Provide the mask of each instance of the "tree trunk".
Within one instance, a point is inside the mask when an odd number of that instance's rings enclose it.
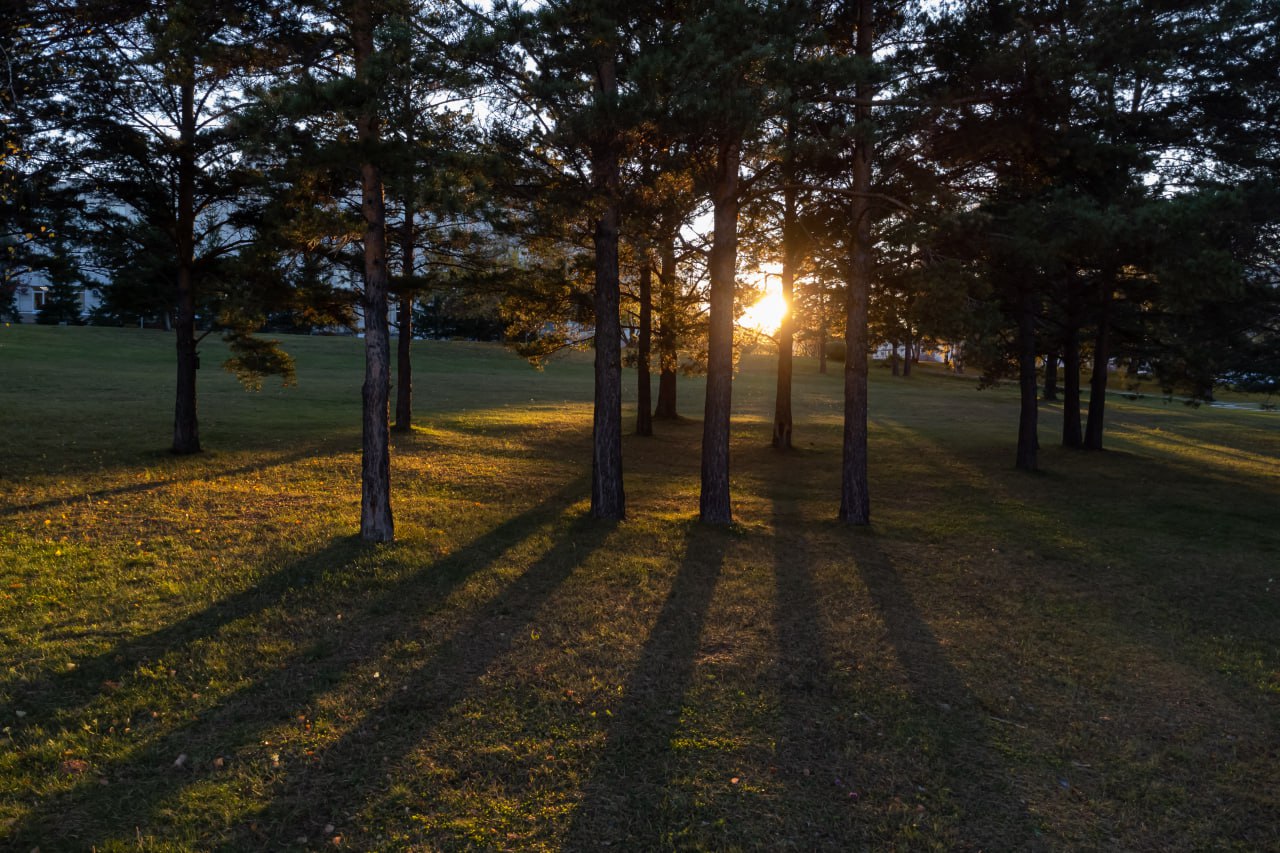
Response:
[[[1080,415],[1081,402],[1080,397],[1080,367],[1079,330],[1073,320],[1068,332],[1063,351],[1063,404],[1064,408],[1062,445],[1069,448],[1080,448],[1083,444]]]
[[[595,337],[592,491],[590,513],[593,518],[621,520],[626,516],[622,464],[621,373],[621,335],[618,242],[620,211],[618,196],[620,173],[616,142],[606,131],[606,137],[597,142],[592,153],[592,172],[593,190],[604,206],[594,230],[595,272],[594,304],[595,312]],[[597,61],[597,101],[610,106],[616,98],[616,71],[612,53],[602,52]]]
[[[196,127],[194,112],[194,81],[184,80],[180,87],[181,110],[180,143],[178,159],[178,205],[176,227],[176,244],[178,259],[176,290],[176,347],[177,375],[172,453],[191,454],[201,451],[198,432],[196,389],[197,354],[195,333],[194,258],[195,204],[194,196],[196,171],[195,152]]]
[[[893,377],[899,377],[901,374],[898,352],[898,342],[895,341],[891,343],[891,353],[890,360],[891,372]]]
[[[1044,377],[1043,400],[1048,401],[1058,401],[1058,369],[1059,351],[1051,351],[1044,356]]]
[[[912,334],[909,330],[904,345],[904,354],[902,376],[905,378],[910,378],[911,374],[914,357]]]
[[[403,229],[401,239],[403,288],[399,296],[397,315],[398,323],[395,426],[397,432],[409,432],[412,427],[412,372],[411,349],[413,334],[413,292],[411,282],[414,271],[415,244],[412,203],[406,192]]]
[[[385,209],[381,171],[375,162],[363,162],[361,168],[362,211],[366,225],[364,237],[364,283],[363,302],[365,345],[365,372],[362,390],[362,480],[360,537],[365,542],[388,542],[394,538],[390,492],[388,406],[390,391],[390,355],[387,313],[388,273],[386,262]],[[352,13],[352,32],[357,79],[367,81],[373,50],[373,24],[370,0],[356,0]],[[356,119],[357,135],[363,151],[372,152],[378,147],[380,128],[373,103],[366,103]]]
[[[678,342],[679,322],[676,315],[678,309],[675,248],[673,238],[666,238],[663,243],[660,252],[661,257],[659,309],[660,319],[658,342],[658,352],[660,367],[658,395],[654,415],[656,419],[678,419],[677,397]]]
[[[827,364],[827,342],[828,334],[825,303],[825,289],[820,287],[819,292],[819,316],[818,339],[817,343],[819,366],[819,373],[824,375],[828,373]]]
[[[1108,365],[1110,358],[1110,316],[1114,293],[1109,276],[1103,285],[1094,349],[1093,370],[1090,383],[1090,398],[1083,447],[1092,450],[1103,450],[1103,431],[1105,408],[1105,398],[1108,381]]]
[[[736,271],[739,167],[741,154],[741,139],[721,140],[718,153],[716,182],[712,194],[714,213],[713,240],[710,261],[709,330],[708,357],[702,447],[700,507],[700,518],[704,523],[727,524],[732,523],[729,476],[730,418],[732,399],[733,341],[733,315]]]
[[[786,308],[778,333],[779,348],[772,446],[780,450],[791,450],[793,434],[792,391],[794,333],[793,300],[794,282],[798,261],[798,216],[792,148],[795,135],[794,120],[787,125],[788,146],[784,158],[783,222],[782,226],[783,262],[780,280],[780,294]]]
[[[652,335],[652,282],[653,272],[649,254],[647,250],[642,253],[639,289],[640,302],[637,359],[637,412],[636,433],[641,436],[649,436],[653,434],[651,384],[650,370]]]
[[[852,170],[852,188],[855,194],[851,204],[851,245],[846,321],[846,343],[844,381],[844,419],[839,520],[854,525],[870,524],[870,502],[868,478],[868,306],[872,276],[871,211],[869,194],[871,187],[871,158],[870,109],[867,103],[874,94],[873,86],[863,79],[856,86],[857,97],[862,103],[856,107],[857,125]],[[868,67],[873,60],[874,31],[871,0],[859,0],[855,53]]]
[[[1036,358],[1037,352],[1035,328],[1036,316],[1034,293],[1028,288],[1021,293],[1019,298],[1018,329],[1020,408],[1018,438],[1015,467],[1022,470],[1033,471],[1038,469],[1037,453],[1038,449],[1038,412]]]

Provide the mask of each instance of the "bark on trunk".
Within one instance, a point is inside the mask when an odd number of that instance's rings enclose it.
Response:
[[[891,342],[891,353],[890,360],[891,372],[893,377],[899,377],[901,374],[898,352],[898,342]]]
[[[870,216],[871,154],[870,130],[866,125],[870,117],[870,108],[866,104],[875,93],[869,82],[859,82],[856,88],[857,98],[864,103],[856,107],[857,129],[853,160],[852,189],[856,195],[851,203],[851,246],[846,321],[846,344],[844,382],[844,421],[842,459],[841,497],[838,517],[843,522],[855,525],[870,524],[870,502],[868,478],[868,306],[872,274],[871,222]],[[872,61],[874,35],[871,0],[860,0],[856,37],[856,55],[866,64]]]
[[[798,262],[798,206],[794,182],[794,169],[790,146],[795,137],[794,122],[789,122],[787,130],[789,143],[784,164],[784,201],[782,234],[783,262],[780,280],[780,294],[786,308],[778,333],[779,350],[772,441],[772,447],[781,450],[792,450],[793,425],[792,396],[794,321],[792,308],[795,273]]]
[[[660,317],[658,343],[660,370],[658,394],[654,415],[655,419],[678,419],[677,396],[678,343],[679,323],[677,316],[677,302],[676,257],[673,239],[666,239],[661,248],[659,312]]]
[[[365,542],[388,542],[394,538],[390,493],[388,406],[390,393],[390,354],[387,312],[388,272],[386,263],[385,208],[381,171],[375,162],[363,162],[361,166],[362,211],[366,226],[364,237],[364,282],[363,303],[365,343],[365,372],[362,390],[362,480],[360,537]],[[357,78],[366,81],[373,52],[373,23],[369,0],[357,0],[353,7],[352,28]],[[365,104],[356,120],[357,134],[363,150],[372,152],[379,143],[379,123],[372,104]]]
[[[639,290],[640,301],[638,345],[637,352],[637,412],[636,433],[641,436],[649,436],[653,434],[652,394],[650,370],[652,335],[652,267],[647,250],[642,253]]]
[[[1018,321],[1020,408],[1018,438],[1015,467],[1022,470],[1035,471],[1038,467],[1038,411],[1036,361],[1037,351],[1035,329],[1036,312],[1034,295],[1029,289],[1020,294]]]
[[[727,524],[732,522],[729,476],[729,451],[733,358],[733,314],[736,271],[739,167],[741,152],[740,138],[721,141],[718,153],[717,174],[712,196],[714,210],[713,243],[710,260],[709,328],[708,359],[701,462],[700,518],[704,523]]]
[[[1057,351],[1051,351],[1044,356],[1044,384],[1042,395],[1042,400],[1053,402],[1058,400],[1058,363],[1061,354]]]
[[[619,307],[618,237],[620,214],[618,196],[620,173],[615,140],[607,137],[597,141],[592,154],[593,189],[604,206],[594,228],[595,274],[594,306],[595,310],[595,339],[592,490],[590,514],[593,518],[621,520],[626,516],[622,466],[621,369],[621,325]],[[603,104],[611,104],[616,97],[615,65],[612,54],[598,56],[596,99]]]
[[[677,398],[677,374],[675,368],[669,368],[664,364],[660,370],[657,402],[654,409],[654,419],[678,419]]]
[[[1062,443],[1065,448],[1081,448],[1083,443],[1080,414],[1081,405],[1080,390],[1080,366],[1079,331],[1073,323],[1068,333],[1063,350],[1063,426]]]
[[[1094,350],[1093,369],[1090,384],[1090,398],[1083,447],[1092,450],[1103,450],[1103,440],[1105,405],[1105,398],[1108,381],[1108,364],[1110,360],[1110,316],[1114,293],[1109,280],[1103,286]]]
[[[413,305],[413,293],[410,282],[414,273],[415,242],[414,237],[414,220],[411,200],[406,197],[403,230],[401,234],[402,274],[405,284],[399,296],[397,315],[398,325],[395,426],[397,432],[409,432],[412,427],[412,370],[411,349],[413,333],[412,311]]]
[[[174,426],[172,450],[175,454],[191,454],[201,451],[198,432],[196,381],[197,360],[195,330],[194,266],[195,190],[195,150],[196,128],[194,112],[194,81],[185,81],[180,85],[181,119],[178,164],[178,205],[175,237],[178,259],[176,290],[176,358],[177,366]]]
[[[828,335],[824,291],[819,289],[819,324],[817,336],[817,343],[819,366],[819,373],[824,375],[828,373],[827,364],[827,343]]]
[[[904,355],[902,377],[907,378],[911,377],[912,366],[915,359],[914,356],[913,341],[909,332],[908,336],[904,344]]]

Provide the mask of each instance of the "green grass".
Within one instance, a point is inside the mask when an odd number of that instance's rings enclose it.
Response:
[[[1105,453],[1068,452],[1055,446],[1060,407],[1042,407],[1042,474],[1012,470],[1017,397],[925,369],[906,381],[876,369],[872,378],[873,528],[853,531],[836,524],[841,379],[798,361],[796,452],[783,456],[767,448],[773,397],[769,358],[747,357],[735,386],[733,528],[697,525],[699,423],[658,423],[655,438],[625,438],[629,520],[614,525],[588,520],[591,361],[579,355],[536,372],[493,345],[422,342],[416,351],[417,429],[392,441],[396,544],[363,548],[357,541],[361,341],[341,338],[291,338],[300,384],[248,394],[218,368],[220,347],[206,341],[200,388],[202,455],[170,457],[172,340],[159,332],[14,326],[0,331],[0,847],[18,850],[549,849],[1280,850],[1280,415],[1113,400]],[[700,414],[701,384],[682,378],[681,410]]]

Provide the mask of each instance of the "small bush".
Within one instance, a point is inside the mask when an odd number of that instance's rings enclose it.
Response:
[[[846,346],[844,341],[829,341],[826,346],[827,359],[831,361],[844,362],[846,358]]]

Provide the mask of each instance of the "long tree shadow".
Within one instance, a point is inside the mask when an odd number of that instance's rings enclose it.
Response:
[[[883,552],[871,533],[852,540],[856,568],[884,622],[887,641],[892,647],[909,684],[915,704],[914,712],[939,736],[941,747],[939,758],[943,763],[952,799],[959,812],[956,844],[962,849],[989,850],[1033,850],[1042,847],[1028,812],[1011,786],[1010,773],[992,741],[990,716],[949,660],[932,628],[918,609],[891,560]]]
[[[940,441],[897,423],[888,422],[913,453],[963,481],[961,488],[984,498],[950,501],[940,510],[964,519],[966,531],[994,531],[993,538],[1018,542],[1064,564],[1065,571],[1042,575],[1037,580],[1056,601],[1086,601],[1111,616],[1110,621],[1134,642],[1181,661],[1198,661],[1196,633],[1241,636],[1275,620],[1271,601],[1255,595],[1251,584],[1269,577],[1266,555],[1280,547],[1280,538],[1268,512],[1278,496],[1259,479],[1225,476],[1196,462],[1147,447],[1140,452],[1109,450],[1104,468],[1076,476],[1074,483],[1056,482],[1055,491],[1040,502],[1040,489],[1023,490],[1024,482],[982,475],[975,461],[955,461]],[[1132,556],[1146,544],[1185,553],[1187,560],[1168,561]],[[1255,567],[1242,568],[1242,559],[1220,559],[1224,538],[1239,551],[1229,556],[1256,554]],[[1148,473],[1164,485],[1156,503],[1143,491]],[[1193,633],[1169,632],[1166,627],[1170,618],[1197,627]],[[1062,465],[1082,452],[1053,449]],[[1262,647],[1272,646],[1271,636],[1254,630],[1254,640]],[[1163,625],[1153,638],[1149,624]],[[1089,455],[1088,462],[1096,465],[1101,457]]]
[[[425,661],[389,687],[390,695],[349,732],[314,755],[310,763],[267,792],[270,804],[235,826],[219,848],[231,852],[262,846],[278,850],[301,836],[315,836],[334,815],[352,814],[388,785],[388,767],[407,756],[467,696],[491,665],[512,649],[517,639],[527,635],[541,607],[590,556],[604,545],[616,525],[582,516],[575,518],[551,547],[495,598],[474,613]]]
[[[99,695],[106,684],[117,684],[142,665],[153,663],[175,650],[216,634],[227,625],[245,619],[250,619],[314,584],[336,567],[344,565],[360,552],[361,546],[353,537],[334,540],[273,573],[266,575],[250,587],[221,599],[210,606],[150,632],[124,641],[94,656],[75,661],[64,670],[50,672],[37,679],[4,685],[11,698],[7,705],[0,706],[0,716],[11,719],[16,709],[40,719],[55,715],[66,717],[74,716],[77,707]]]
[[[784,808],[788,835],[806,849],[849,849],[855,840],[848,827],[847,786],[838,784],[841,777],[852,778],[842,747],[843,736],[832,723],[843,697],[839,696],[832,654],[820,628],[821,612],[807,546],[808,534],[796,500],[780,487],[775,476],[768,484],[772,510],[775,593],[775,619],[778,647],[773,676],[779,698],[780,728],[777,739],[776,766],[780,782],[787,788],[785,803],[804,803],[804,808]]]
[[[101,692],[104,684],[119,682],[137,667],[205,637],[210,637],[231,623],[250,618],[317,584],[327,574],[349,563],[364,547],[353,536],[333,540],[327,545],[262,578],[256,584],[152,632],[125,641],[97,655],[77,661],[64,670],[52,672],[39,679],[6,686],[12,698],[7,706],[0,706],[0,715],[11,718],[11,712],[20,709],[25,713],[57,712],[64,715]],[[434,577],[456,581],[461,579],[458,568],[490,561],[498,550],[558,516],[567,502],[579,495],[586,480],[577,479],[540,504],[505,521],[466,546],[430,567]]]
[[[99,501],[111,498],[154,491],[186,482],[179,475],[171,478],[157,479],[139,483],[131,483],[90,491],[72,493],[27,504],[16,504],[0,507],[0,518],[64,507],[76,504]],[[235,477],[289,464],[305,459],[313,458],[328,445],[316,444],[251,464],[221,470],[201,472],[201,477],[204,481]]]
[[[243,685],[184,715],[190,720],[145,740],[121,759],[94,768],[94,773],[71,789],[39,801],[31,813],[11,829],[10,839],[26,849],[35,844],[57,847],[57,838],[79,850],[147,826],[159,804],[212,771],[211,756],[230,756],[259,744],[260,734],[318,698],[370,658],[377,660],[387,645],[421,631],[423,614],[439,608],[451,589],[494,563],[510,548],[563,515],[566,505],[580,494],[585,482],[580,478],[561,491],[454,552],[394,582],[343,602],[344,621],[290,628],[302,636],[295,650],[241,675]],[[304,612],[333,598],[334,588],[293,595],[300,586],[320,580],[334,566],[326,560],[348,560],[362,549],[349,540],[341,540],[230,600],[88,661],[66,676],[56,677],[33,687],[42,707],[57,708],[65,731],[79,726],[95,701],[108,691],[103,676],[116,675],[121,693],[129,689],[127,676],[140,666],[176,651],[189,650],[234,622],[247,624],[287,599],[288,610]],[[524,606],[550,590],[573,566],[563,558],[574,536],[569,535],[531,568],[494,607]],[[201,772],[175,775],[173,762],[180,753],[205,757]],[[446,648],[462,647],[469,632],[489,624],[476,615]],[[262,847],[262,839],[256,835],[242,846]],[[452,677],[460,685],[473,670],[469,669]],[[78,712],[67,707],[76,701],[89,702]],[[590,536],[579,521],[572,531]],[[134,737],[145,738],[145,724]]]
[[[564,839],[563,850],[595,850],[612,845],[614,849],[652,850],[669,846],[664,816],[671,795],[668,787],[675,759],[670,744],[679,727],[682,702],[691,685],[702,631],[731,536],[727,530],[696,525],[690,529],[685,556],[638,660],[624,687],[621,709],[613,718],[601,756],[593,770]]]

